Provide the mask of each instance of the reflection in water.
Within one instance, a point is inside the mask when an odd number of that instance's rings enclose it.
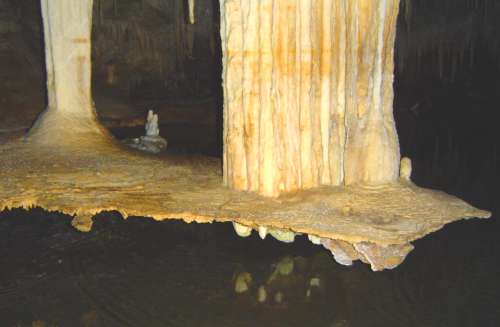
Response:
[[[326,257],[325,253],[318,253],[309,259],[301,256],[293,258],[289,256],[285,256],[276,263],[270,265],[270,275],[261,280],[254,282],[255,287],[250,287],[253,281],[252,276],[249,272],[241,272],[236,275],[234,289],[237,294],[248,293],[255,298],[258,303],[264,304],[268,304],[273,300],[270,304],[285,305],[292,302],[300,303],[311,300],[324,291],[325,285],[325,281],[320,279],[321,271],[314,265]]]
[[[70,228],[70,217],[33,210],[29,212],[15,210],[0,214],[0,326],[33,326],[33,321],[50,326],[229,326],[316,326],[321,327],[344,326],[496,326],[500,319],[498,244],[495,240],[495,225],[470,221],[451,225],[443,231],[417,242],[416,249],[399,269],[375,273],[360,263],[347,268],[336,264],[327,251],[313,245],[302,235],[292,244],[284,244],[271,238],[262,241],[256,234],[242,240],[234,234],[231,224],[216,224],[200,225],[169,221],[161,222],[130,218],[124,222],[117,213],[105,213],[96,219],[95,228],[91,233],[79,233]]]

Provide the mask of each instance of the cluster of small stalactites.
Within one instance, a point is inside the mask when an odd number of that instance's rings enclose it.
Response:
[[[393,269],[403,262],[409,252],[413,249],[412,245],[408,243],[404,244],[380,245],[374,243],[361,241],[352,243],[347,241],[327,238],[312,234],[307,234],[308,241],[316,245],[321,245],[331,252],[335,261],[342,265],[349,266],[353,265],[353,262],[359,260],[362,262],[370,265],[373,271],[378,271],[386,269]],[[290,230],[260,226],[254,229],[256,229],[261,239],[265,239],[268,234],[275,238],[276,240],[287,243],[292,243],[300,233],[296,233]],[[233,221],[234,230],[239,237],[247,237],[251,235],[254,228]],[[411,170],[404,170],[402,178],[409,178],[408,172],[412,173]]]

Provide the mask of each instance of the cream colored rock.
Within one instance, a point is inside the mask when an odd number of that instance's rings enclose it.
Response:
[[[236,222],[233,222],[233,225],[234,229],[238,236],[242,237],[246,237],[250,236],[252,232],[252,228],[247,226],[242,225]]]
[[[398,179],[400,158],[398,141],[392,110],[393,95],[394,43],[399,5],[399,0],[322,0],[291,0],[273,1],[221,0],[221,35],[223,55],[224,123],[224,183],[233,189],[257,192],[266,196],[277,196],[282,193],[324,185],[346,185],[358,183],[385,183]]]
[[[361,258],[355,249],[350,243],[340,240],[322,239],[322,245],[330,251],[334,257],[335,261],[341,265],[350,266],[354,263],[352,262]]]
[[[282,242],[289,243],[293,243],[295,239],[295,233],[291,231],[289,231],[278,229],[269,229],[269,234],[273,236],[276,239]]]
[[[261,226],[259,226],[258,229],[258,233],[260,238],[263,240],[266,238],[268,231],[267,227]]]
[[[86,214],[77,214],[79,215],[75,215],[71,222],[71,225],[76,229],[81,232],[90,232],[92,228],[93,222],[92,215]]]
[[[364,256],[367,262],[371,265],[371,269],[374,271],[380,271],[386,269],[392,269],[396,267],[402,263],[408,254],[408,253],[412,251],[414,247],[410,244],[396,245],[383,246],[379,246],[372,243],[362,242],[360,243],[355,243],[354,246],[357,251]]]
[[[80,143],[82,146],[89,141],[84,138],[109,138],[109,134],[97,123],[94,105],[91,95],[91,37],[93,0],[70,1],[64,0],[41,0],[41,7],[43,19],[47,84],[48,106],[33,126],[27,138],[32,142],[57,146]]]
[[[405,157],[401,159],[400,168],[400,178],[403,180],[411,181],[412,168],[412,164],[411,159]]]
[[[196,23],[195,22],[195,0],[188,0],[188,4],[189,18],[189,22],[192,24]]]
[[[310,242],[316,245],[321,245],[321,238],[315,235],[308,234],[308,238]]]

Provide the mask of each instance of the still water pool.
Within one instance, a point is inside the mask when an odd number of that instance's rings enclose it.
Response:
[[[84,234],[71,229],[69,217],[35,209],[30,211],[16,210],[0,214],[0,326],[139,326],[229,327],[236,326],[316,326],[320,327],[351,326],[498,326],[500,322],[500,251],[492,224],[476,221],[458,222],[416,243],[416,248],[402,265],[395,270],[373,273],[367,265],[359,264],[349,267],[339,266],[323,248],[311,244],[302,236],[292,245],[281,243],[269,237],[262,242],[256,234],[244,240],[235,235],[230,224],[187,224],[175,221],[156,222],[132,217],[125,221],[115,211],[98,215],[92,232]],[[234,286],[243,279],[248,291],[237,293]]]

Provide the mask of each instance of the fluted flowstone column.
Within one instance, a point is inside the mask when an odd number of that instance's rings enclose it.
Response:
[[[399,146],[392,112],[393,98],[393,52],[399,0],[221,0],[221,32],[223,56],[224,120],[224,181],[227,186],[239,190],[253,191],[268,196],[276,196],[284,192],[324,185],[337,185],[359,183],[384,183],[398,179],[399,163]]]
[[[75,135],[79,132],[87,132],[103,134],[104,132],[97,122],[94,106],[91,94],[91,37],[93,0],[41,0],[41,4],[44,32],[45,53],[47,78],[48,105],[31,130],[28,138],[35,141],[52,144],[62,144],[76,141],[67,135]]]

